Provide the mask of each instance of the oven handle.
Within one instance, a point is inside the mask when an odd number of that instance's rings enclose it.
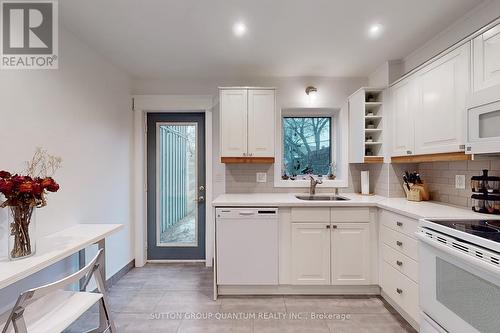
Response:
[[[453,256],[458,257],[463,260],[470,264],[480,268],[489,272],[496,275],[500,275],[500,268],[497,267],[491,264],[489,264],[481,260],[477,259],[458,250],[453,249],[427,237],[420,233],[416,233],[419,240],[444,252]]]

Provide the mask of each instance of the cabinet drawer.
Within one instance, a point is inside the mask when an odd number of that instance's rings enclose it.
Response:
[[[382,225],[380,232],[381,232],[381,239],[383,243],[413,259],[418,261],[418,243],[416,239],[411,238],[406,235],[388,228]]]
[[[383,259],[386,263],[390,264],[393,268],[400,272],[404,274],[412,280],[418,283],[418,263],[414,260],[403,254],[393,249],[386,244],[382,244],[382,253]]]
[[[383,291],[416,321],[419,322],[418,285],[407,277],[396,270],[392,266],[387,263],[383,262],[381,274],[381,286]]]
[[[393,230],[395,230],[411,237],[414,238],[418,228],[418,221],[398,214],[392,213],[388,211],[382,210],[380,214],[380,218],[383,225]]]
[[[370,222],[370,217],[369,208],[364,207],[362,208],[350,207],[344,208],[331,208],[331,222],[353,222],[357,223],[364,222]]]
[[[326,207],[315,207],[311,208],[291,208],[291,222],[312,222],[319,223],[323,222],[330,223],[330,208]]]

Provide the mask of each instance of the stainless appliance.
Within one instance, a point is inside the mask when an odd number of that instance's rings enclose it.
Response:
[[[278,285],[278,246],[279,242],[278,229],[278,208],[216,208],[216,280],[218,285]]]
[[[470,108],[467,111],[467,143],[465,148],[467,154],[494,153],[500,153],[500,101],[482,105]]]
[[[424,219],[420,221],[417,236],[419,240],[419,287],[420,307],[422,312],[421,333],[439,332],[460,333],[500,333],[500,220]]]

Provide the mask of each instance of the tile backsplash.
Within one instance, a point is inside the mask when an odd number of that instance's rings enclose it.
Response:
[[[471,194],[470,180],[472,176],[481,175],[484,168],[490,170],[490,174],[500,176],[500,157],[493,157],[481,156],[473,161],[436,162],[426,163],[420,163],[418,167],[419,172],[423,180],[428,184],[432,200],[455,205],[467,207],[471,207]],[[465,175],[465,189],[455,189],[455,175]]]

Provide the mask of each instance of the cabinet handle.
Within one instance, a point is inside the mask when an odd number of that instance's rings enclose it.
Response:
[[[331,226],[330,225],[326,225],[326,228],[329,229],[330,229]]]
[[[398,294],[402,294],[403,292],[403,290],[399,288],[397,288],[396,291]]]
[[[403,223],[398,221],[396,224],[398,225],[396,226],[402,227],[403,225]]]
[[[407,151],[407,155],[411,155],[412,153],[412,151],[408,150]]]
[[[402,266],[403,264],[403,262],[398,260],[397,262],[396,260],[396,264],[399,266]]]
[[[395,243],[399,246],[402,246],[403,244],[403,242],[399,241],[398,241]]]
[[[333,230],[334,229],[337,229],[337,225],[332,225]]]
[[[243,153],[243,156],[246,157],[248,155],[245,153]]]

